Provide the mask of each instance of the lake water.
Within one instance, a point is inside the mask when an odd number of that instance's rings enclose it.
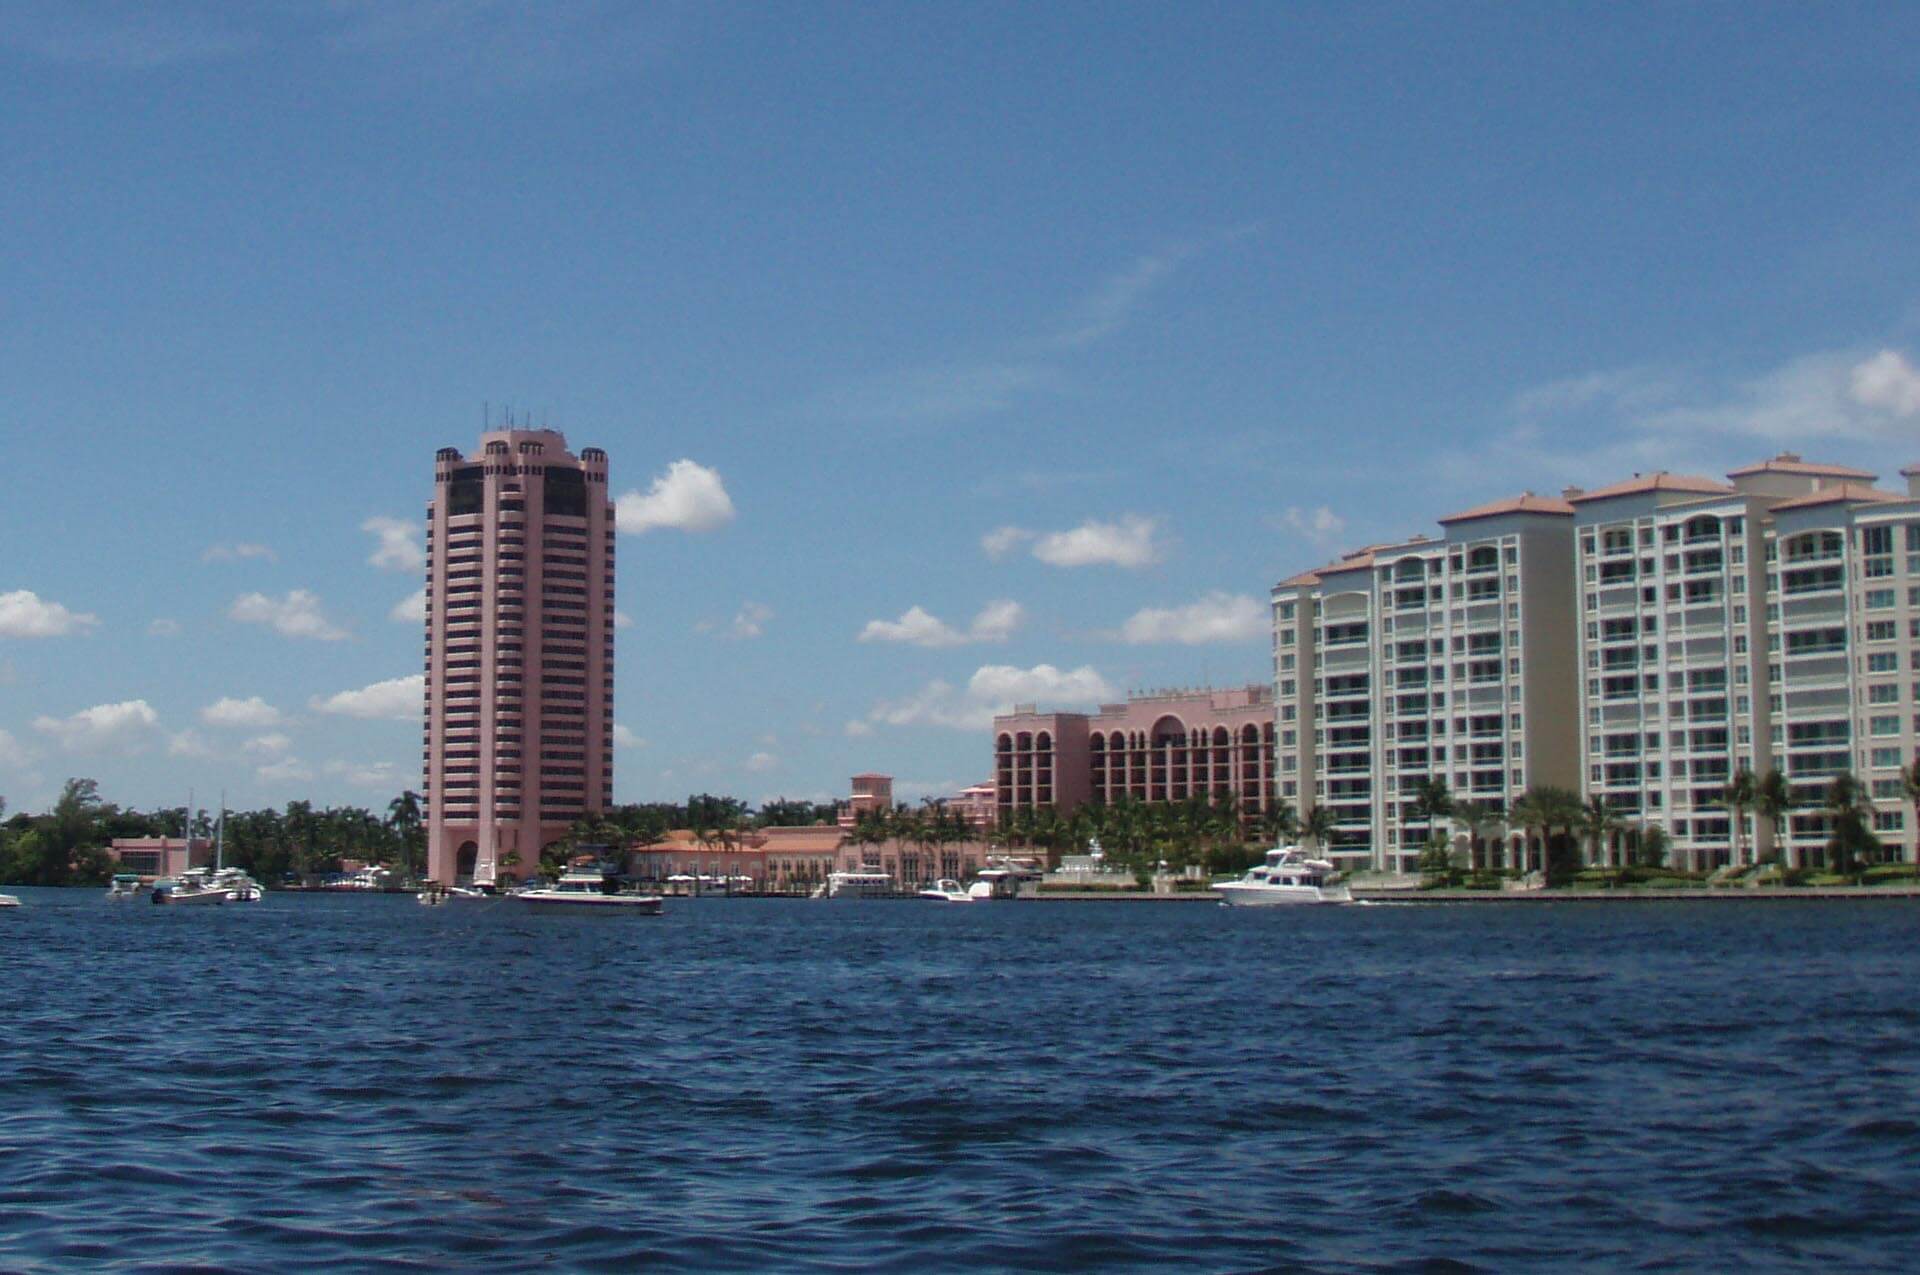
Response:
[[[1690,1269],[1912,1271],[1920,1235],[1920,907],[1908,902],[1400,907],[1242,911],[1201,905],[818,903],[746,900],[671,901],[663,918],[534,916],[497,901],[420,908],[404,897],[274,896],[260,906],[185,910],[105,903],[95,891],[16,890],[27,906],[0,916],[0,1270],[135,1270],[1117,1269],[1380,1271]]]

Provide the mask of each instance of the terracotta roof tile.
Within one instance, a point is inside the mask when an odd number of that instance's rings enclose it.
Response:
[[[1442,525],[1511,513],[1534,513],[1571,516],[1574,512],[1573,506],[1566,500],[1556,497],[1544,497],[1527,492],[1520,495],[1483,504],[1461,512],[1442,517],[1438,520]]]
[[[1658,471],[1596,489],[1571,498],[1571,503],[1576,505],[1598,500],[1656,491],[1668,491],[1695,494],[1730,494],[1735,490],[1724,484],[1699,476],[1679,475]]]
[[[1870,483],[1878,476],[1874,473],[1850,467],[1806,462],[1793,453],[1783,453],[1776,457],[1731,471],[1729,477],[1739,477],[1768,472],[1802,475],[1839,477],[1845,479],[1858,479]]]
[[[1877,489],[1865,484],[1847,482],[1775,503],[1771,508],[1779,510],[1815,507],[1824,504],[1853,501],[1875,503],[1906,500],[1910,497]]]

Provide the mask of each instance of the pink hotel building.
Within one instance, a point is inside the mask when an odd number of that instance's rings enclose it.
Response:
[[[430,877],[444,883],[528,875],[537,867],[543,847],[564,836],[575,819],[612,802],[615,514],[608,495],[606,452],[590,447],[573,456],[558,431],[510,429],[483,433],[479,453],[469,459],[452,447],[438,451],[428,528],[424,765]]]
[[[1237,796],[1248,816],[1265,810],[1274,797],[1274,699],[1272,686],[1258,684],[1226,690],[1165,691],[1135,696],[1123,704],[1102,705],[1097,714],[1037,712],[1035,705],[1016,705],[1012,713],[995,717],[995,795],[1001,827],[1022,807],[1052,807],[1064,814],[1089,801],[1106,804],[1127,795],[1150,801],[1182,800],[1192,796]]]

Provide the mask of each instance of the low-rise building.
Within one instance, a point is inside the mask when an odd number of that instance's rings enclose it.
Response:
[[[110,843],[110,851],[120,871],[137,874],[148,880],[175,877],[190,868],[210,865],[213,857],[213,842],[204,838],[192,838],[151,837],[147,838],[115,838]]]
[[[1096,713],[1040,712],[1036,704],[1016,705],[1013,712],[994,718],[994,790],[998,827],[1007,827],[1017,810],[1050,808],[1066,815],[1086,802],[1111,803],[1126,796],[1145,801],[1180,801],[1191,797],[1236,798],[1249,822],[1267,808],[1274,798],[1274,695],[1272,687],[1255,684],[1231,689],[1169,690],[1132,695],[1123,703],[1102,705]]]

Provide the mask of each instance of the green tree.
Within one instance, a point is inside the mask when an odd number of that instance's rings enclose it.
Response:
[[[1414,779],[1410,798],[1401,802],[1403,815],[1401,843],[1403,850],[1415,844],[1410,826],[1415,822],[1427,825],[1429,843],[1433,838],[1434,824],[1449,817],[1454,809],[1454,798],[1444,778],[1430,775]]]
[[[1723,788],[1721,794],[1721,801],[1730,814],[1732,860],[1737,865],[1743,865],[1746,859],[1742,851],[1745,812],[1754,807],[1758,794],[1759,780],[1743,762]]]
[[[1757,781],[1753,798],[1753,806],[1757,816],[1768,821],[1772,833],[1773,855],[1784,870],[1798,865],[1792,863],[1783,830],[1797,804],[1796,798],[1784,774],[1776,767],[1770,767]]]
[[[1642,826],[1638,840],[1637,856],[1640,866],[1655,868],[1664,866],[1671,844],[1669,836],[1659,823],[1651,823]]]
[[[1308,810],[1301,822],[1301,828],[1304,838],[1312,844],[1314,848],[1324,854],[1326,847],[1336,828],[1336,817],[1329,807],[1315,806]]]
[[[1881,851],[1881,842],[1872,829],[1873,807],[1865,786],[1850,771],[1833,776],[1825,793],[1823,808],[1829,816],[1829,836],[1826,846],[1829,864],[1834,872],[1844,875],[1855,875],[1860,867],[1876,861]]]

